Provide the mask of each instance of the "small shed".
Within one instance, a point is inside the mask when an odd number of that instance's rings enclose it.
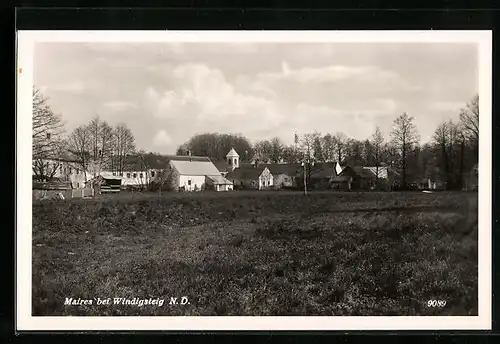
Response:
[[[113,193],[120,192],[122,182],[122,178],[117,176],[110,176],[106,177],[102,177],[102,181],[100,187],[101,193]]]
[[[205,178],[205,186],[207,190],[222,191],[228,191],[233,190],[233,183],[227,179],[220,175],[207,175]]]

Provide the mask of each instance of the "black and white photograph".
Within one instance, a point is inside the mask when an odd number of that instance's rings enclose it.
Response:
[[[491,39],[490,31],[392,32],[191,32],[33,32],[20,32],[17,72],[18,83],[17,136],[17,193],[18,321],[31,329],[200,329],[306,330],[311,329],[488,329],[491,325]]]

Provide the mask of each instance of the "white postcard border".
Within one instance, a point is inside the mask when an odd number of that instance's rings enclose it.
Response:
[[[491,264],[492,206],[491,199],[492,163],[491,159],[492,135],[492,31],[428,31],[19,31],[17,38],[18,51],[17,60],[17,72],[16,181],[17,187],[16,213],[17,220],[16,241],[16,329],[20,331],[89,330],[164,330],[187,331],[216,330],[288,330],[292,331],[327,330],[491,330]],[[250,317],[201,316],[111,317],[31,317],[32,235],[31,151],[33,63],[35,42],[215,42],[239,43],[248,42],[374,42],[378,43],[387,42],[437,42],[477,43],[479,47],[479,105],[480,109],[479,174],[479,262],[478,267],[479,293],[478,316],[455,316],[441,317],[421,316],[409,317],[405,316],[379,317],[368,316]]]

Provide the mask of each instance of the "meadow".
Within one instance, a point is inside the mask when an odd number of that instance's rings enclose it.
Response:
[[[408,315],[478,315],[478,260],[477,193],[462,192],[402,193],[311,192],[306,196],[299,192],[234,191],[229,193],[163,194],[132,194],[104,195],[94,199],[56,200],[33,202],[32,312],[34,316],[79,315]],[[93,305],[64,306],[67,297],[86,299],[101,298],[165,298],[164,305]],[[189,299],[187,304],[169,304],[170,297]],[[441,301],[438,306],[429,307],[429,300]]]

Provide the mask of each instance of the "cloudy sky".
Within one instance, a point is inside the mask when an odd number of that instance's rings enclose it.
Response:
[[[367,139],[378,125],[388,138],[393,120],[404,111],[414,117],[423,142],[428,141],[440,120],[458,117],[459,110],[478,90],[478,74],[477,48],[474,44],[454,43],[351,43],[242,43],[238,44],[202,43],[37,43],[35,50],[34,82],[49,99],[51,107],[62,116],[69,132],[97,115],[111,124],[125,123],[132,129],[138,148],[161,153],[174,153],[176,148],[195,134],[204,132],[241,133],[252,141],[278,136],[286,143],[292,143],[294,132],[344,132],[348,137]]]

